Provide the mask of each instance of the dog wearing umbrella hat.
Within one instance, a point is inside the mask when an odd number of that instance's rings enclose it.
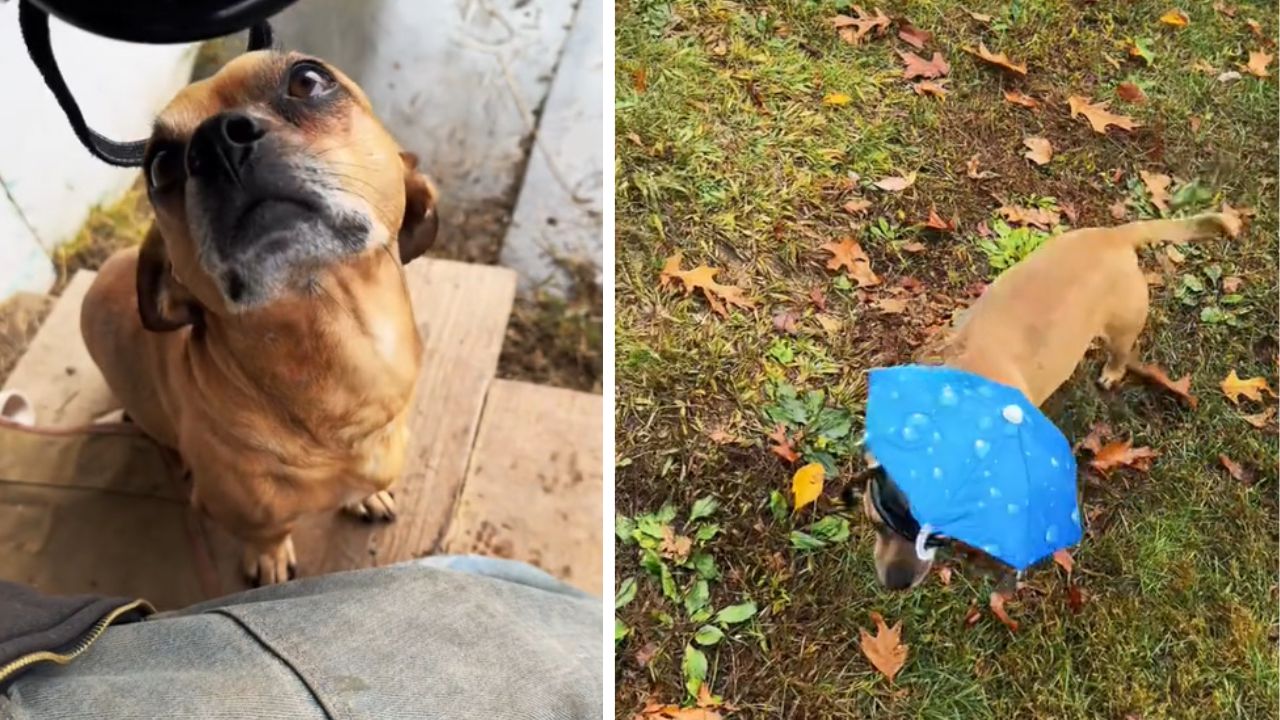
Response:
[[[1019,571],[1078,541],[1082,535],[1074,459],[1069,441],[1038,408],[1074,371],[1095,338],[1101,338],[1109,354],[1098,383],[1112,388],[1136,362],[1134,349],[1148,312],[1148,290],[1135,251],[1158,240],[1181,243],[1240,233],[1237,216],[1209,213],[1187,218],[1142,221],[1114,227],[1080,229],[1054,237],[997,278],[926,357],[929,363],[871,370],[865,422],[869,470],[859,476],[864,485],[862,508],[876,529],[875,568],[881,585],[900,590],[917,586],[929,572],[936,547],[952,540],[962,542]]]

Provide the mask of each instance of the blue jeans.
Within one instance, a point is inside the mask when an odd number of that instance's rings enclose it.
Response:
[[[0,720],[267,718],[272,720],[323,718],[575,719],[602,717],[602,603],[522,563],[466,556],[443,556],[381,568],[328,575],[236,594],[130,624],[111,627],[81,656],[67,666],[41,665],[18,677],[0,699]]]

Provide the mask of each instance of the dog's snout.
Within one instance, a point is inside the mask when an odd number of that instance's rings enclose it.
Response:
[[[884,577],[884,584],[888,589],[897,590],[904,590],[911,587],[915,578],[915,569],[907,564],[890,564],[885,568]]]
[[[240,170],[251,156],[255,145],[266,133],[265,127],[251,116],[243,112],[227,111],[209,118],[198,127],[189,142],[187,159],[189,174],[196,177],[211,177],[221,175],[238,177]]]

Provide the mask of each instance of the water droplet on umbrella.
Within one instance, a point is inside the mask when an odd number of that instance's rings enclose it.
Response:
[[[939,403],[944,406],[955,406],[958,402],[958,397],[950,385],[943,385],[939,398]]]
[[[1021,509],[1018,505],[1013,503],[1007,504],[1007,510],[1009,514],[1016,514]]]
[[[994,498],[998,498],[1002,496],[1002,492],[994,486],[989,486],[989,492],[990,496]]]
[[[1002,416],[1009,422],[1016,425],[1022,423],[1024,418],[1022,408],[1014,403],[1006,406],[1002,409]]]
[[[919,436],[917,429],[914,426],[908,425],[902,428],[901,434],[904,441],[913,442],[917,440]]]
[[[934,432],[931,439],[934,444],[941,442],[942,438],[939,432]]]
[[[1056,526],[1052,525],[1047,528],[1045,535],[1046,542],[1052,543],[1056,540],[1057,536],[1057,530]]]
[[[991,555],[995,555],[999,553],[1000,549],[998,545],[992,544],[982,546],[983,551]]]
[[[895,390],[890,392],[890,398],[895,400],[899,399],[900,395],[898,391]]]
[[[935,479],[942,479],[943,475],[943,470],[939,467],[935,467],[932,474]]]
[[[1079,526],[1080,522],[1080,518],[1079,514],[1078,509],[1073,509],[1073,510],[1070,516],[1072,521],[1075,525]]]
[[[1059,466],[1059,462],[1056,457],[1052,457],[1054,458],[1050,458],[1050,462],[1051,466],[1055,468]]]
[[[992,391],[990,387],[986,385],[981,385],[977,391],[980,396],[988,398],[992,396]]]
[[[988,416],[982,416],[978,421],[978,426],[980,430],[987,430],[991,428],[993,423],[992,419]]]
[[[974,451],[979,458],[982,458],[986,456],[990,450],[990,445],[985,440],[977,439],[974,443]]]

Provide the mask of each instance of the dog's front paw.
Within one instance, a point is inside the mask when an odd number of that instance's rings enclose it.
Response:
[[[343,510],[367,522],[378,520],[389,522],[396,518],[396,509],[394,496],[391,492],[383,490],[375,493],[361,500],[344,505]]]
[[[1125,374],[1126,368],[1122,366],[1118,369],[1104,368],[1097,381],[1100,386],[1104,389],[1109,390],[1115,387],[1123,378]]]
[[[243,568],[247,579],[256,587],[285,582],[297,577],[297,561],[291,537],[286,537],[282,542],[268,546],[246,545],[243,558]]]

